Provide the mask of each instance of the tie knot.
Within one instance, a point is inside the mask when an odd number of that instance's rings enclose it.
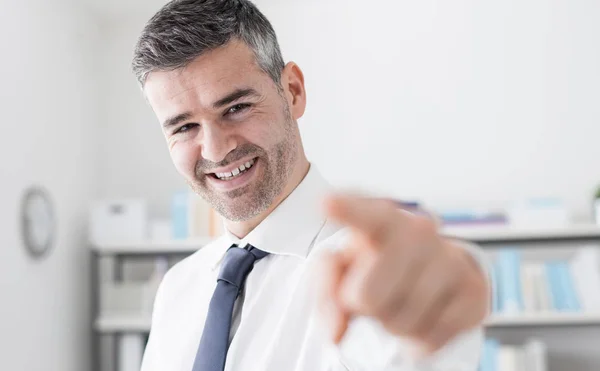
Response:
[[[241,288],[246,278],[252,269],[255,262],[263,258],[269,254],[249,245],[246,249],[238,247],[235,245],[228,249],[224,258],[223,263],[218,278],[218,280],[226,281],[239,289]]]

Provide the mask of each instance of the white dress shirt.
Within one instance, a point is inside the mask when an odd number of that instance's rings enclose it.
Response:
[[[459,371],[476,371],[483,337],[481,329],[462,334],[431,358],[421,362],[413,362],[410,342],[387,333],[375,320],[364,318],[354,319],[341,344],[337,346],[330,341],[331,337],[316,304],[317,277],[314,273],[315,262],[322,251],[343,247],[348,231],[327,220],[321,212],[321,200],[331,188],[312,165],[307,175],[298,187],[257,227],[241,241],[228,233],[201,249],[172,268],[165,277],[159,289],[155,302],[150,336],[143,360],[142,371],[191,371],[205,322],[210,301],[215,288],[221,261],[227,249],[234,243],[242,247],[248,243],[271,254],[256,263],[246,282],[244,292],[236,302],[225,371],[340,371],[344,370]]]

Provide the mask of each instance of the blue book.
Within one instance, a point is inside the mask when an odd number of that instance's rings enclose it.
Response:
[[[564,311],[566,307],[565,301],[565,297],[560,280],[560,275],[557,262],[546,262],[546,270],[549,286],[549,290],[551,297],[552,305],[552,309],[556,311]]]
[[[189,237],[188,224],[189,226],[188,219],[189,195],[188,191],[179,191],[174,194],[172,200],[171,213],[172,231],[174,239],[186,239]]]
[[[502,304],[501,300],[502,296],[501,289],[500,270],[498,262],[496,262],[491,266],[492,272],[492,307],[493,313],[500,313],[502,310]]]
[[[560,262],[557,266],[558,271],[560,279],[561,287],[564,293],[566,310],[570,312],[581,312],[581,306],[575,288],[571,272],[567,263],[565,262]]]
[[[479,371],[497,371],[498,365],[498,354],[499,344],[497,340],[493,339],[486,339],[483,345],[482,354],[480,362]]]
[[[521,264],[520,253],[515,249],[505,249],[499,252],[498,258],[501,293],[501,305],[503,313],[514,314],[522,312],[524,308],[521,289],[521,279],[520,268]]]

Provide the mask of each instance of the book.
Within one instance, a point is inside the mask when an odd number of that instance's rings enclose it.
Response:
[[[506,249],[499,252],[498,260],[499,268],[499,277],[501,289],[501,299],[502,313],[507,314],[517,314],[523,311],[523,302],[521,290],[520,257],[519,252],[513,249]]]
[[[492,309],[493,313],[498,313],[502,311],[502,297],[500,277],[499,272],[500,270],[498,262],[494,262],[491,266],[492,272],[491,271],[492,277]]]
[[[519,351],[516,347],[512,346],[505,345],[501,345],[498,352],[498,371],[526,371],[520,369],[519,364],[520,366],[520,356]]]
[[[548,371],[547,354],[547,346],[541,340],[534,338],[529,340],[523,345],[515,345],[501,344],[495,339],[489,338],[485,340],[482,351],[482,357],[479,364],[478,371]]]
[[[497,259],[492,265],[492,305],[493,313],[509,315],[524,313],[532,314],[539,313],[566,312],[570,313],[585,312],[600,313],[600,248],[586,247],[576,253],[571,260],[555,260],[543,262],[521,262],[520,253],[515,249],[510,248],[499,251],[497,255]]]
[[[560,284],[564,297],[565,306],[564,310],[570,312],[579,312],[581,309],[578,296],[577,295],[574,286],[571,273],[567,262],[559,262],[556,267],[558,276],[559,276]]]
[[[479,371],[502,371],[498,369],[498,356],[499,344],[497,340],[493,339],[486,339],[483,346],[482,355],[480,363]]]
[[[173,239],[187,239],[190,235],[188,218],[189,220],[189,192],[185,191],[175,192],[172,198],[171,212],[172,228]]]
[[[578,251],[570,262],[570,266],[575,290],[581,302],[580,304],[583,311],[594,313],[600,313],[600,248],[593,246],[585,246]]]
[[[117,371],[140,371],[145,343],[145,336],[141,334],[123,334],[118,337],[119,356],[117,368]]]
[[[521,266],[522,296],[523,295],[524,312],[528,313],[532,313],[539,312],[541,308],[539,302],[538,295],[536,295],[536,290],[538,290],[535,273],[535,265],[532,263],[526,263]]]
[[[561,287],[559,273],[557,267],[557,263],[553,261],[546,263],[546,271],[547,279],[549,283],[550,293],[552,306],[552,310],[561,312],[565,310],[566,307],[565,302],[564,293]]]
[[[221,218],[211,206],[200,196],[190,191],[180,191],[173,195],[171,211],[172,233],[174,239],[186,239],[202,237],[217,237],[223,233],[223,223]]]
[[[532,263],[531,266],[534,282],[534,289],[536,298],[537,308],[538,311],[543,313],[552,311],[552,305],[551,298],[549,290],[550,290],[544,265],[543,263]]]
[[[526,343],[524,347],[525,355],[525,370],[530,371],[548,371],[547,360],[547,349],[546,344],[539,340],[533,339]]]

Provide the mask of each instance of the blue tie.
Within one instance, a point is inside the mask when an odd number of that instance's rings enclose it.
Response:
[[[217,281],[217,285],[211,300],[203,332],[192,371],[223,371],[229,345],[229,338],[234,304],[243,287],[243,285],[255,262],[263,258],[269,254],[250,245],[243,249],[234,245],[228,249],[225,255]]]

